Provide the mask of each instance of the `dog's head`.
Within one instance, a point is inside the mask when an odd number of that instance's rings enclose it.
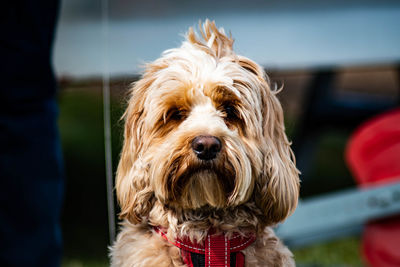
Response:
[[[297,206],[299,184],[298,173],[294,163],[294,158],[284,130],[282,108],[262,68],[249,59],[235,54],[232,49],[233,39],[225,35],[222,29],[218,30],[213,22],[205,21],[200,38],[189,28],[187,39],[180,48],[166,51],[161,58],[148,65],[142,78],[134,84],[125,116],[125,140],[118,169],[116,185],[118,199],[121,206],[120,216],[136,223],[149,213],[155,201],[160,201],[165,207],[179,207],[183,209],[199,209],[203,207],[220,208],[229,208],[253,201],[262,212],[266,223],[276,223],[287,217]]]

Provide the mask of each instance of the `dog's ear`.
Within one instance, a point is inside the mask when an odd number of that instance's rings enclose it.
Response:
[[[133,223],[139,223],[143,217],[147,216],[152,207],[153,191],[150,185],[147,165],[141,157],[141,152],[145,149],[141,139],[145,138],[144,121],[145,114],[144,103],[147,93],[147,88],[152,83],[151,79],[144,77],[133,86],[127,109],[123,117],[125,121],[124,136],[124,142],[116,176],[116,192],[121,211],[119,215],[121,219],[127,219]]]
[[[266,89],[262,91],[263,117],[262,125],[263,129],[263,154],[264,152],[263,172],[256,182],[255,195],[255,199],[257,206],[263,211],[265,223],[269,224],[281,222],[294,211],[297,205],[299,192],[299,172],[295,165],[295,159],[285,132],[283,113],[281,105],[276,95],[277,92],[271,90],[267,78],[259,77],[263,79],[263,87]]]

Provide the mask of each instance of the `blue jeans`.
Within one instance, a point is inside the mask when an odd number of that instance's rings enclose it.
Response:
[[[49,0],[17,0],[3,2],[3,15],[0,19],[0,176],[0,266],[59,266],[62,252],[62,242],[60,226],[60,217],[63,195],[63,164],[57,124],[58,109],[56,101],[56,84],[51,65],[51,52],[54,36],[54,31],[59,5],[59,1]]]

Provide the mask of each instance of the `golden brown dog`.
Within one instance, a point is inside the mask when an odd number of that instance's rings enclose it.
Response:
[[[294,266],[291,252],[277,239],[270,226],[282,221],[293,212],[297,205],[299,186],[298,171],[295,166],[293,153],[285,133],[282,108],[263,69],[248,58],[235,54],[232,49],[233,39],[225,34],[223,29],[217,29],[214,22],[207,21],[202,26],[200,38],[190,29],[181,47],[164,52],[161,58],[147,65],[142,78],[134,84],[124,117],[125,121],[124,143],[117,174],[116,187],[118,199],[121,208],[122,228],[111,250],[112,266],[186,266],[181,249],[173,245],[175,240],[186,239],[202,244],[211,233],[224,236],[225,240],[234,236],[255,236],[255,241],[241,252],[244,256],[245,266]],[[162,229],[162,236],[156,229]]]

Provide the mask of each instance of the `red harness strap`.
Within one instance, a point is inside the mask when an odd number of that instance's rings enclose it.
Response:
[[[180,248],[184,262],[190,267],[194,266],[192,262],[191,253],[204,254],[204,259],[205,267],[230,267],[231,254],[236,252],[236,267],[240,267],[244,266],[244,256],[240,251],[246,248],[255,241],[255,235],[245,236],[245,237],[235,233],[232,238],[228,239],[223,235],[218,235],[208,234],[204,243],[204,244],[193,243],[187,238],[181,239],[177,239],[173,241],[169,240],[164,232],[159,227],[154,227],[154,230],[170,243]]]

